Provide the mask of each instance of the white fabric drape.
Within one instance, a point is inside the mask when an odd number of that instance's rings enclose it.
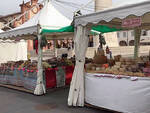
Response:
[[[38,68],[37,79],[37,83],[34,93],[36,95],[41,95],[46,93],[46,91],[43,78],[43,72],[42,59],[42,50],[40,46],[41,42],[41,36],[39,33],[38,38]]]
[[[76,31],[75,34],[75,52],[76,64],[75,69],[74,71],[72,80],[69,93],[68,101],[68,105],[71,106],[84,106],[84,73],[85,75],[84,71],[85,57],[85,56],[88,45],[89,37],[88,39],[88,34],[90,30],[89,31],[86,27],[80,26],[78,26]]]
[[[0,63],[5,63],[9,61],[16,61],[23,60],[27,60],[27,45],[26,41],[22,40],[18,42],[14,42],[10,40],[8,40],[4,41],[0,40],[0,53],[1,51],[0,56]]]

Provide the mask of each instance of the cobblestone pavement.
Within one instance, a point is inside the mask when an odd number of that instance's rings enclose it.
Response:
[[[96,109],[89,108],[83,107],[85,108],[80,108],[68,107],[67,104],[68,88],[64,89],[58,89],[54,91],[48,91],[48,94],[47,94],[43,96],[35,96],[31,94],[26,93],[14,90],[6,88],[0,87],[0,113],[111,113],[107,111],[103,111]]]

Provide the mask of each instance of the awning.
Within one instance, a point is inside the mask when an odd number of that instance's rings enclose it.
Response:
[[[121,28],[123,18],[124,19],[131,19],[136,17],[140,17],[142,19],[142,23],[141,28],[146,29],[148,27],[149,27],[148,29],[150,28],[150,24],[149,20],[150,16],[150,2],[149,0],[141,3],[129,5],[124,6],[115,8],[109,9],[99,12],[94,13],[81,16],[75,18],[75,26],[76,26],[80,25],[85,26],[89,24],[96,25],[104,25],[113,27],[115,26],[117,28]]]

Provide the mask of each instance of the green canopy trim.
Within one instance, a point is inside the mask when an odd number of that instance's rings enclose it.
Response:
[[[97,35],[101,33],[105,33],[119,31],[122,29],[113,28],[107,27],[109,26],[102,25],[99,25],[92,27],[91,34],[93,35]],[[60,29],[54,29],[56,30],[52,29],[42,29],[42,30],[41,34],[50,33],[55,33],[60,32],[58,33],[65,32],[74,32],[74,26],[68,26],[64,27]]]
[[[61,32],[59,33],[64,32],[74,32],[74,27],[72,26],[68,26],[58,29],[53,30],[55,29],[42,29],[42,30],[41,34],[50,33],[54,33]]]
[[[111,28],[107,26],[103,25],[99,25],[92,27],[92,32],[96,31],[97,32],[104,33],[113,32],[120,31],[122,29],[118,29],[113,27]]]

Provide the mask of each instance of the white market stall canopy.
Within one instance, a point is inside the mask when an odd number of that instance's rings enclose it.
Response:
[[[75,47],[76,64],[70,88],[68,99],[68,105],[71,106],[84,106],[85,93],[84,79],[85,74],[84,70],[85,60],[85,56],[88,45],[88,39],[89,41],[88,34],[91,32],[89,32],[92,28],[93,24],[94,26],[101,25],[105,25],[109,27],[121,28],[121,30],[127,29],[134,29],[135,31],[135,41],[134,58],[138,58],[139,43],[141,34],[141,29],[150,29],[150,1],[146,1],[141,3],[130,5],[124,6],[111,9],[109,9],[99,12],[81,16],[75,18],[74,23],[76,30],[74,42]],[[132,26],[127,26],[124,28],[122,28],[122,23],[123,21],[128,19],[131,20],[135,20],[133,19],[138,18],[140,19],[139,26],[130,27]]]
[[[107,25],[111,27],[111,26],[121,28],[122,22],[123,19],[139,17],[141,17],[142,21],[142,23],[141,28],[145,29],[149,29],[150,27],[150,2],[149,0],[141,3],[129,5],[118,7],[110,9],[109,9],[99,12],[86,15],[77,17],[75,19],[75,26],[81,25],[86,26],[88,24],[94,24]]]
[[[0,40],[0,53],[1,51],[0,58],[0,63],[4,63],[8,61],[16,61],[23,60],[27,60],[27,43],[23,40],[22,40],[19,42],[14,42],[10,40],[5,40],[7,41]],[[4,32],[4,31],[0,29],[0,33]]]
[[[14,29],[1,33],[0,34],[0,38],[3,39],[13,39],[17,37],[24,37],[24,39],[29,39],[31,38],[32,40],[33,36],[31,35],[35,34],[36,36],[37,32],[37,25],[39,24],[41,27],[41,29],[59,29],[63,27],[68,26],[70,25],[72,21],[70,20],[62,14],[52,5],[51,1],[46,0],[45,4],[43,8],[43,9],[32,18],[28,21],[26,22],[22,25]]]

